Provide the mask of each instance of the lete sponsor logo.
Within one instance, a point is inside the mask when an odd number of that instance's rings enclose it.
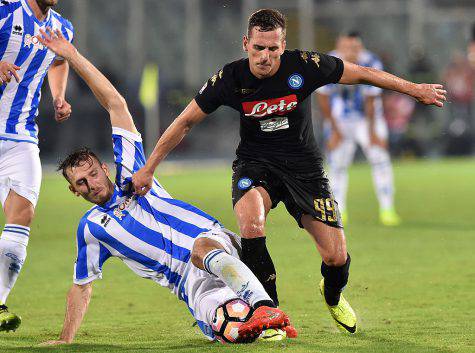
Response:
[[[245,116],[251,117],[255,117],[259,118],[271,115],[285,115],[294,110],[297,106],[297,96],[294,94],[283,97],[259,101],[243,102],[242,105]]]

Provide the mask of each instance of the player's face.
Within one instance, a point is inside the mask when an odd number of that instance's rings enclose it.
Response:
[[[59,0],[36,0],[36,1],[40,8],[52,7],[56,6]]]
[[[114,189],[112,183],[109,178],[109,171],[107,165],[99,163],[95,158],[91,158],[90,160],[82,162],[78,166],[67,169],[67,173],[70,184],[69,189],[77,196],[81,196],[88,201],[100,205],[109,201],[113,194]]]
[[[262,79],[274,75],[277,71],[280,65],[280,58],[284,51],[285,50],[286,42],[281,28],[271,31],[263,32],[258,30],[259,27],[254,27],[251,32],[250,37],[244,36],[243,41],[243,48],[248,54],[251,72],[258,78]]]
[[[339,39],[337,45],[337,49],[339,53],[341,53],[342,58],[347,61],[354,63],[357,63],[360,53],[363,47],[360,39],[358,38],[343,37]]]

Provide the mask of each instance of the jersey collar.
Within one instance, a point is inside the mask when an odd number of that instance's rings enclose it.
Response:
[[[119,189],[117,185],[115,185],[114,190],[114,192],[110,200],[104,204],[102,205],[97,205],[100,207],[104,209],[108,209],[112,208],[117,205],[119,200],[123,195],[122,191]]]
[[[50,8],[44,21],[39,21],[33,13],[33,12],[27,0],[21,0],[21,2],[26,13],[40,26],[42,26],[47,23],[50,19],[52,10]]]

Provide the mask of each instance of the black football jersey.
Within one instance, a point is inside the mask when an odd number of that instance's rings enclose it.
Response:
[[[338,82],[343,74],[343,62],[338,58],[320,53],[295,50],[286,50],[281,57],[281,63],[277,72],[271,78],[257,79],[250,71],[248,59],[241,59],[228,64],[208,80],[195,97],[196,102],[205,113],[209,114],[223,104],[240,112],[240,134],[241,140],[236,152],[237,157],[266,162],[285,169],[291,169],[297,172],[310,172],[315,170],[316,164],[321,164],[322,158],[315,140],[312,125],[310,96],[313,91],[326,84]]]

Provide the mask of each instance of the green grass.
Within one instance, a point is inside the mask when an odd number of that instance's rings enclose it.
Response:
[[[396,228],[384,228],[377,223],[377,206],[371,183],[370,172],[366,165],[357,165],[351,169],[348,209],[350,221],[346,231],[352,262],[350,283],[345,292],[356,311],[360,321],[360,333],[351,337],[339,333],[334,327],[317,291],[317,284],[320,278],[320,259],[308,235],[297,227],[282,206],[270,213],[267,229],[269,246],[278,271],[278,286],[282,307],[288,312],[300,334],[299,339],[278,343],[256,344],[241,346],[223,346],[206,342],[196,327],[184,304],[158,285],[137,277],[117,259],[110,260],[104,267],[104,279],[95,283],[91,305],[74,344],[56,349],[35,347],[40,342],[58,337],[62,325],[66,293],[71,284],[75,250],[75,231],[78,219],[89,206],[69,193],[63,180],[51,175],[45,177],[36,219],[33,225],[28,259],[9,301],[9,306],[23,316],[23,324],[17,333],[0,334],[0,352],[106,352],[211,352],[264,352],[277,350],[290,352],[475,352],[474,322],[475,296],[475,216],[474,209],[475,189],[475,160],[450,160],[452,161],[398,163],[394,166],[397,186],[397,208],[405,224]],[[172,195],[195,204],[220,219],[227,227],[236,230],[230,199],[230,167],[210,170],[187,170],[159,178]]]

